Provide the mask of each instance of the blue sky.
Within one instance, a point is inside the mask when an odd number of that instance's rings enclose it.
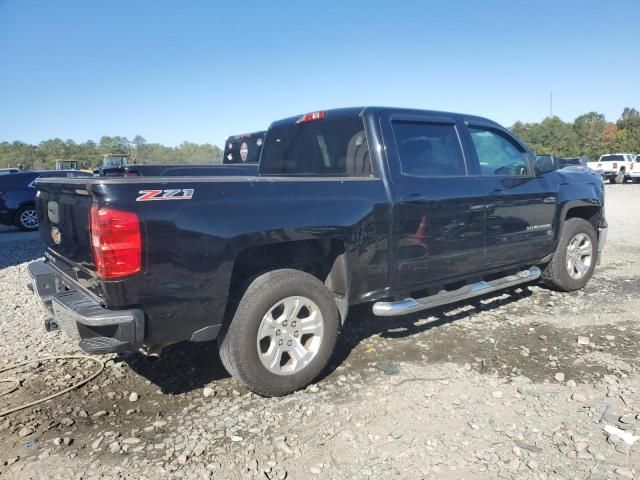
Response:
[[[0,0],[0,140],[38,142],[47,138],[98,139],[102,135],[144,136],[148,141],[176,145],[185,140],[221,144],[227,135],[266,128],[271,121],[298,113],[339,106],[386,105],[456,111],[484,115],[508,126],[517,120],[539,121],[549,113],[549,92],[553,91],[554,113],[568,121],[592,109],[604,113],[610,121],[617,119],[626,105],[640,109],[640,1],[605,1],[399,1],[324,1],[320,2],[240,1],[142,1]]]

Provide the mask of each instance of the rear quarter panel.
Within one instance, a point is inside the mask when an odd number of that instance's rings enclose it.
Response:
[[[127,279],[114,282],[102,282],[107,304],[114,308],[136,305],[142,306],[150,323],[148,344],[191,338],[191,333],[205,326],[221,324],[227,304],[234,259],[246,248],[273,243],[320,238],[333,238],[344,243],[351,273],[352,299],[357,299],[385,287],[388,273],[387,251],[388,243],[388,202],[382,181],[377,179],[312,179],[300,178],[246,177],[214,179],[179,178],[166,183],[151,179],[132,181],[127,179],[98,182],[90,187],[91,194],[99,204],[136,211],[141,218],[144,250],[143,272]],[[141,190],[168,189],[194,189],[191,200],[136,201]]]

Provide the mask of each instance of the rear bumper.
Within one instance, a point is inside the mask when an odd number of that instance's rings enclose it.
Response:
[[[137,350],[142,346],[144,335],[144,314],[140,309],[112,310],[106,308],[76,284],[45,261],[36,261],[28,265],[28,272],[32,279],[30,287],[36,295],[50,317],[45,324],[48,330],[60,329],[75,341],[82,350],[90,354],[119,353]]]

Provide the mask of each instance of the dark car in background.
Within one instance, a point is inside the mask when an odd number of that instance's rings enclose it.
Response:
[[[604,180],[605,176],[604,170],[600,169],[595,169],[588,166],[589,159],[582,157],[566,157],[564,158],[558,158],[559,168],[564,169],[570,169],[575,171],[579,171],[587,173],[591,173],[600,177]]]
[[[16,227],[25,231],[32,231],[38,229],[38,219],[35,207],[36,194],[37,190],[34,184],[35,180],[40,177],[91,177],[90,173],[79,171],[69,170],[57,171],[30,171],[14,173],[0,176],[0,224]]]
[[[255,132],[227,137],[225,144],[223,159],[223,164],[251,163],[258,164],[259,160],[266,131]]]
[[[562,168],[569,166],[579,166],[586,167],[588,160],[583,157],[568,157],[564,158],[558,158],[559,163],[559,167]]]
[[[550,154],[542,154],[535,156],[539,162],[547,164],[549,168],[562,169],[582,173],[589,173],[600,177],[604,179],[605,175],[603,170],[590,168],[587,164],[589,160],[584,157],[560,157]]]
[[[183,176],[257,176],[259,159],[266,131],[257,132],[238,135],[228,137],[225,141],[222,164],[213,163],[203,164],[128,164],[109,166],[104,166],[94,170],[94,175],[98,177],[121,177],[128,178],[132,177]]]

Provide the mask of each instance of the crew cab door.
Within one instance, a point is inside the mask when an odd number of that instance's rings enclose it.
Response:
[[[517,140],[507,132],[493,125],[473,122],[468,122],[466,131],[468,136],[470,155],[475,156],[475,166],[486,197],[486,227],[485,231],[487,268],[517,264],[529,260],[540,259],[553,251],[557,193],[554,185],[543,175],[536,177],[531,157]]]
[[[394,231],[389,244],[395,255],[397,268],[392,269],[392,288],[418,290],[422,284],[445,283],[447,279],[478,271],[484,262],[483,251],[484,192],[479,179],[469,175],[459,131],[464,125],[455,117],[386,112],[382,115],[381,124],[388,161],[390,181],[394,192]]]

